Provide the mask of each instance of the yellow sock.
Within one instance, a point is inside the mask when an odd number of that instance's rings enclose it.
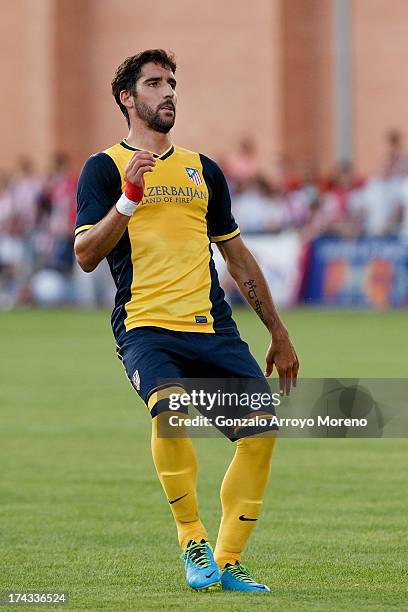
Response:
[[[241,554],[251,534],[261,512],[263,495],[269,479],[272,454],[276,437],[273,434],[267,437],[249,437],[238,440],[235,454],[225,475],[221,488],[222,517],[214,554],[215,560],[222,569],[227,562],[233,564],[240,559]]]
[[[198,542],[202,539],[208,540],[207,533],[199,518],[196,488],[197,468],[196,454],[190,437],[170,438],[158,437],[157,432],[160,418],[166,418],[164,414],[152,418],[152,437],[151,442],[152,454],[157,473],[170,505],[176,523],[180,545],[184,551],[188,542],[192,539]],[[181,428],[177,429],[182,433]]]

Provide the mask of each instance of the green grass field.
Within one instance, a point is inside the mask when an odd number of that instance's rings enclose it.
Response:
[[[70,594],[70,610],[224,610],[335,611],[408,610],[407,581],[408,533],[407,439],[369,440],[310,439],[282,440],[277,443],[271,482],[265,499],[264,512],[243,560],[256,577],[271,585],[271,594],[192,593],[186,588],[171,513],[157,480],[150,455],[150,418],[125,378],[122,367],[115,355],[107,312],[37,311],[0,314],[1,360],[0,411],[1,441],[0,590],[64,590]],[[299,310],[283,315],[299,353],[302,376],[407,377],[406,312],[377,313]],[[202,517],[214,542],[220,516],[219,485],[233,451],[233,444],[221,439],[195,440],[201,467],[199,489]],[[262,361],[268,339],[253,313],[236,311],[236,318],[255,355]]]

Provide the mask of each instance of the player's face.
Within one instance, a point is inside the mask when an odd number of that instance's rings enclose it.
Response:
[[[147,123],[148,127],[158,132],[165,133],[169,132],[175,123],[177,97],[175,92],[176,82],[173,72],[169,69],[151,62],[144,65],[142,69],[142,73],[136,84],[136,96],[134,97],[135,109],[139,117]]]

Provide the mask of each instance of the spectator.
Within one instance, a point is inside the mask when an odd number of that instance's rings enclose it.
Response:
[[[227,179],[230,184],[233,193],[241,189],[246,184],[253,179],[254,179],[258,171],[258,167],[256,157],[256,148],[254,142],[249,138],[243,138],[239,144],[238,150],[227,156],[223,165]]]
[[[11,190],[11,177],[5,172],[0,170],[0,231],[3,236],[12,233],[13,217],[13,200]]]
[[[19,225],[19,230],[22,236],[28,236],[33,229],[35,224],[37,204],[43,189],[44,183],[42,178],[34,169],[32,161],[27,157],[23,157],[18,160],[17,171],[11,183],[11,190],[13,201],[13,207],[15,218],[15,223]]]
[[[76,198],[76,190],[77,178],[71,168],[68,156],[63,153],[57,153],[52,162],[51,170],[47,186],[47,194],[50,201],[50,231],[54,238],[54,260],[51,266],[63,272],[71,272],[73,261],[73,234],[75,222]]]
[[[380,169],[380,176],[385,178],[400,177],[407,175],[408,171],[408,159],[405,149],[403,136],[401,131],[397,129],[390,129],[386,135],[386,145],[387,149],[385,155],[385,157]]]
[[[233,198],[232,206],[234,215],[241,230],[246,233],[259,233],[268,231],[273,232],[280,231],[284,225],[285,213],[285,203],[283,199],[279,194],[275,193],[266,179],[262,175],[258,175],[248,182],[246,188]]]
[[[23,284],[24,272],[24,242],[22,231],[24,227],[21,222],[18,214],[15,210],[12,189],[12,179],[6,172],[0,172],[0,308],[7,309],[12,308],[17,305]]]
[[[405,177],[402,181],[400,194],[400,198],[398,204],[396,217],[395,220],[398,227],[399,224],[399,233],[402,239],[408,242],[408,177]]]
[[[372,177],[367,182],[358,199],[353,201],[350,211],[351,221],[359,223],[360,228],[363,233],[368,236],[381,236],[391,233],[397,209],[397,202],[396,193],[393,188],[390,189],[389,180],[381,177]]]
[[[283,204],[284,212],[283,225],[296,228],[300,227],[306,222],[309,212],[309,197],[306,189],[303,189],[303,185],[294,172],[292,160],[286,155],[279,155],[273,171],[274,183],[274,193],[276,200],[278,197]]]
[[[344,160],[337,164],[323,188],[322,199],[322,207],[326,220],[326,232],[341,235],[354,235],[356,229],[355,225],[350,225],[350,217],[351,211],[355,211],[360,194],[364,181],[355,174],[353,165],[349,160]]]
[[[315,204],[316,200],[319,198],[320,190],[320,181],[318,175],[317,168],[312,160],[307,160],[303,165],[301,176],[300,184],[300,188],[304,195],[305,201],[308,208]]]

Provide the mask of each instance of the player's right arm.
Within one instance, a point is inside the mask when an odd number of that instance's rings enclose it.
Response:
[[[125,192],[118,198],[118,192],[112,184],[116,181],[115,169],[112,170],[112,162],[108,156],[90,158],[82,171],[78,186],[78,202],[77,227],[74,248],[77,262],[86,273],[94,270],[102,259],[108,255],[120,240],[126,229],[130,219],[143,196],[144,174],[152,171],[156,163],[153,155],[145,151],[139,151],[134,154],[125,171]]]

